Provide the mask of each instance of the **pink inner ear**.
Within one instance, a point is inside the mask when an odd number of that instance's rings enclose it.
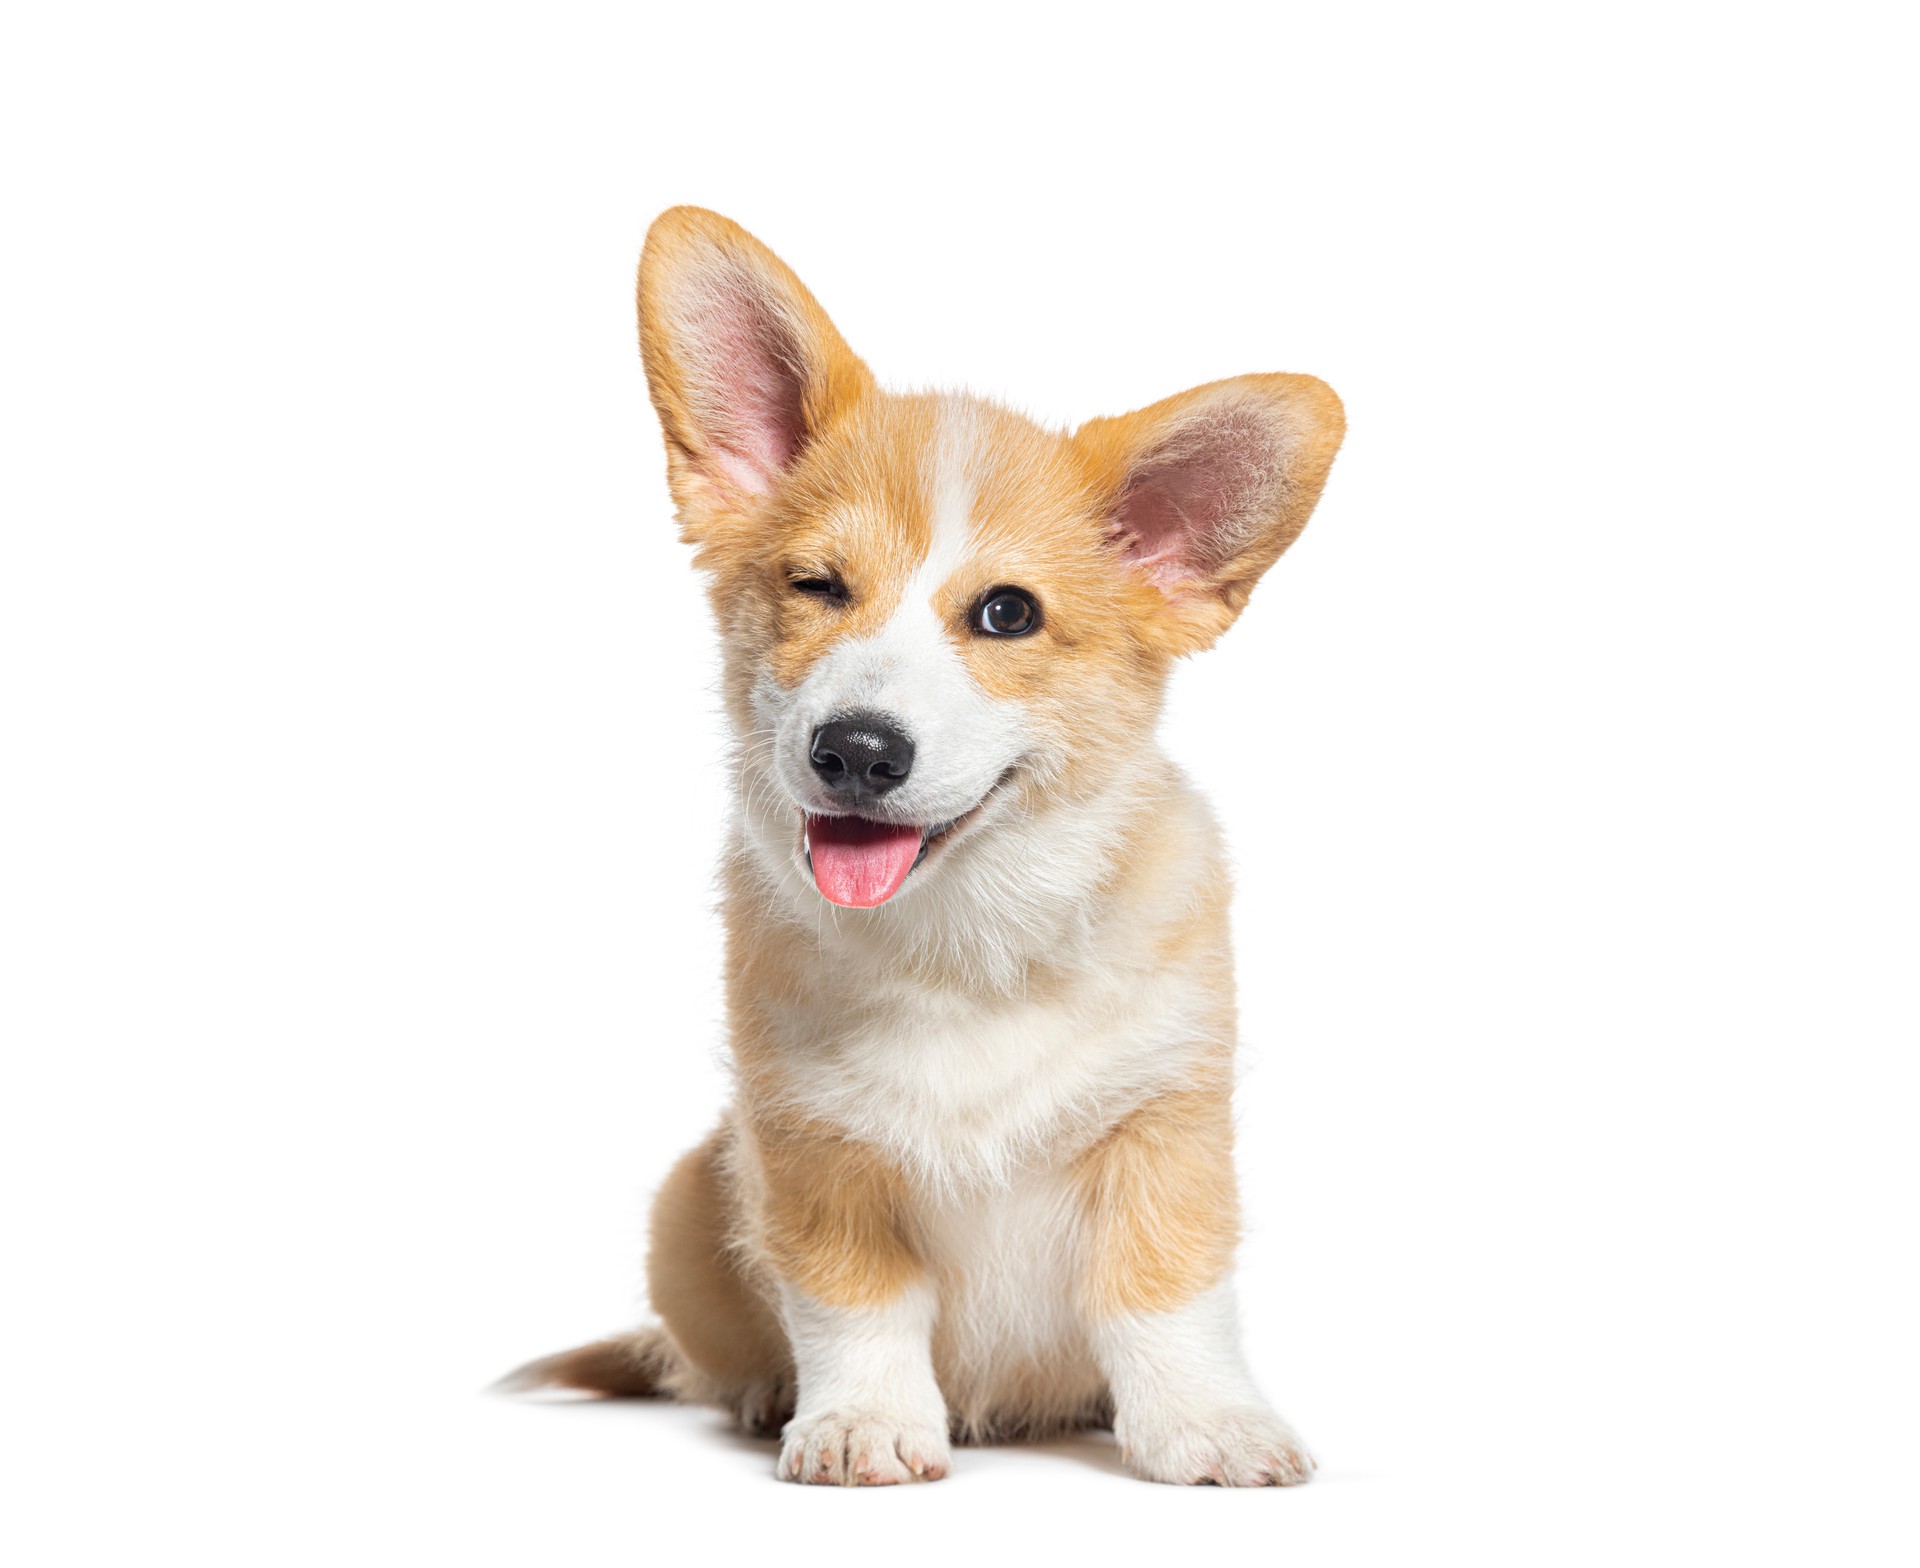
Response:
[[[754,493],[764,493],[799,451],[806,435],[805,408],[806,375],[792,341],[792,332],[776,308],[746,278],[735,276],[708,297],[698,318],[688,328],[697,367],[701,416],[716,461],[734,483]]]
[[[1135,462],[1115,511],[1113,531],[1128,558],[1164,587],[1206,576],[1233,556],[1257,526],[1281,474],[1276,435],[1269,418],[1249,408],[1227,405],[1191,414]]]

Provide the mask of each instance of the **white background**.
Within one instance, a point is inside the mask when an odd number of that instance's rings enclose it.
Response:
[[[1912,1562],[1915,1549],[1915,568],[1912,79],[1890,6],[1212,6],[10,7],[0,50],[5,533],[0,579],[8,1531],[19,1563],[674,1563],[699,1561]],[[965,1453],[945,1484],[867,1496],[777,1486],[772,1452],[697,1410],[513,1404],[477,1392],[513,1362],[634,1321],[646,1194],[723,1100],[712,866],[724,812],[707,614],[673,527],[632,335],[631,272],[647,221],[684,200],[734,215],[789,259],[884,379],[981,389],[1064,424],[1241,370],[1311,370],[1345,395],[1352,430],[1316,519],[1221,647],[1179,674],[1165,739],[1218,803],[1236,853],[1247,1072],[1241,1107],[1250,1356],[1324,1466],[1294,1493],[1179,1492],[1122,1478],[1106,1440]]]

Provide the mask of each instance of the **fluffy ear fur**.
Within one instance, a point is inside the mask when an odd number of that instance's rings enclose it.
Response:
[[[872,389],[872,375],[845,343],[808,290],[777,256],[738,225],[703,208],[677,207],[663,213],[650,228],[638,275],[640,342],[651,395],[666,436],[671,487],[690,536],[697,538],[714,519],[751,510],[806,446],[845,408]]]
[[[1073,437],[1091,465],[1107,514],[1111,538],[1126,567],[1159,588],[1166,611],[1160,627],[1169,652],[1184,653],[1208,646],[1237,617],[1257,580],[1302,531],[1320,494],[1345,430],[1342,404],[1329,386],[1310,375],[1267,374],[1239,377],[1198,387],[1134,413],[1089,421]]]

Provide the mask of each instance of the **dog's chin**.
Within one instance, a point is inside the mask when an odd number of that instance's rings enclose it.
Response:
[[[996,797],[1013,770],[1009,769],[986,794],[959,815],[934,822],[896,821],[837,810],[794,809],[799,851],[819,894],[829,903],[848,908],[873,908],[894,901],[910,884],[928,876],[957,843],[983,829]]]

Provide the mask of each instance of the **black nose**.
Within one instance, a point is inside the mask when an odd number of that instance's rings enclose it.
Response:
[[[911,770],[914,754],[913,742],[884,718],[868,713],[854,713],[828,722],[814,732],[809,758],[817,775],[837,794],[851,802],[878,797],[905,781]]]

